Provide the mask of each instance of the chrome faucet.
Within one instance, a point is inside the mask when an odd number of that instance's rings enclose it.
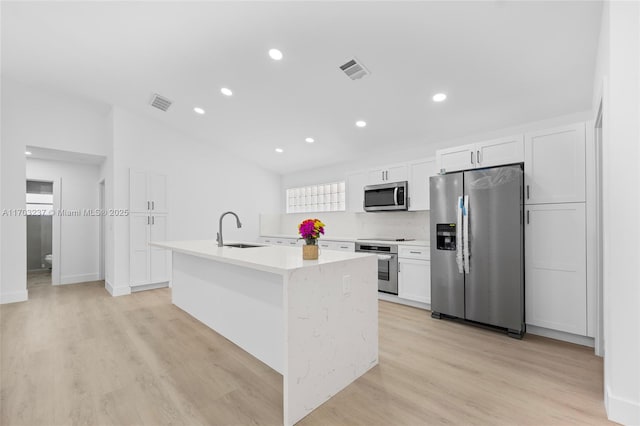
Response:
[[[243,226],[242,225],[237,214],[231,211],[227,211],[220,216],[219,223],[219,233],[218,231],[216,240],[218,244],[218,248],[223,246],[222,225],[222,221],[224,217],[228,214],[232,214],[236,218],[237,224],[237,228],[241,228]]]

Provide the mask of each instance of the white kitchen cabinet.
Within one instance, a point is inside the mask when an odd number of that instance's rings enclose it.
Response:
[[[421,260],[406,258],[398,258],[398,297],[409,300],[430,304],[430,261],[426,260]]]
[[[323,249],[330,250],[355,252],[355,242],[345,241],[327,240],[321,239],[317,242],[321,250]]]
[[[409,300],[430,304],[430,249],[428,246],[398,245],[398,297]]]
[[[408,211],[430,210],[430,203],[429,190],[430,186],[429,181],[430,177],[437,174],[437,170],[435,158],[428,159],[412,162],[409,165],[409,178],[408,182],[409,200],[409,204]]]
[[[167,204],[167,179],[166,175],[150,172],[142,171],[130,169],[130,212],[143,212],[166,213],[168,209]]]
[[[167,216],[162,214],[158,215],[151,215],[147,213],[133,213],[130,217],[130,285],[135,286],[166,282],[169,281],[169,250],[149,246],[149,242],[155,242],[166,241],[167,229]]]
[[[586,244],[585,203],[552,204],[528,205],[525,209],[525,241],[526,323],[537,326],[584,336],[587,334]]]
[[[304,244],[304,240],[297,238],[275,237],[261,237],[257,240],[262,243],[277,246],[300,246]]]
[[[531,204],[577,202],[585,202],[585,123],[580,123],[549,130],[525,134],[525,204]]]
[[[476,143],[476,168],[490,167],[523,162],[525,158],[524,151],[524,136],[520,134],[513,136],[491,140]]]
[[[400,165],[396,165],[383,167],[374,169],[369,172],[367,180],[368,185],[388,183],[403,181],[408,181],[408,172],[406,163]]]
[[[446,149],[438,150],[436,152],[436,160],[438,172],[443,171],[448,172],[471,169],[475,167],[475,144],[468,144]]]
[[[496,166],[523,162],[525,159],[523,134],[516,135],[464,145],[436,151],[436,156],[437,170],[448,172]]]
[[[346,208],[349,213],[359,213],[364,212],[364,186],[367,186],[368,173],[364,171],[362,172],[354,173],[347,176],[346,200],[347,200]]]

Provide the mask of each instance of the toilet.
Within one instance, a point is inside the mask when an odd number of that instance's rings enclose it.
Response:
[[[47,267],[50,268],[52,267],[52,254],[48,254],[44,256],[44,261]]]

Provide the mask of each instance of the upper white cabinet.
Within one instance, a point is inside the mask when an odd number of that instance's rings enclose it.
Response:
[[[545,131],[530,133],[525,135],[525,204],[559,203],[568,202],[585,202],[585,123],[580,123],[575,125],[566,126]]]
[[[533,325],[580,335],[587,335],[586,249],[585,203],[563,203],[561,204],[543,204],[526,206],[525,219],[525,237],[526,323]]]
[[[430,206],[430,198],[429,194],[430,186],[429,181],[430,177],[437,174],[436,160],[433,158],[413,162],[409,164],[409,177],[408,181],[409,199],[408,211],[429,210]]]
[[[364,171],[358,173],[354,173],[347,176],[346,208],[348,212],[355,213],[364,212],[364,186],[367,185],[368,172]]]
[[[149,212],[164,213],[168,211],[167,202],[167,180],[166,175],[130,169],[130,208],[131,212]]]
[[[437,171],[443,170],[447,172],[480,168],[524,162],[524,142],[522,134],[480,142],[436,151]]]
[[[476,144],[476,167],[489,167],[508,164],[519,163],[525,160],[524,149],[524,136],[521,134],[513,136],[480,142]]]
[[[438,171],[444,170],[446,172],[470,169],[475,168],[475,144],[469,144],[436,151],[436,162]]]
[[[408,180],[408,173],[406,163],[401,165],[396,165],[374,169],[369,172],[367,182],[368,185],[404,181]]]

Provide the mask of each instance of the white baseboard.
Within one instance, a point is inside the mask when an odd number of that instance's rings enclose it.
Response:
[[[169,287],[169,282],[163,282],[161,283],[157,283],[147,284],[141,285],[131,286],[131,292],[137,292],[146,290],[150,290],[154,289],[163,288]]]
[[[430,304],[419,302],[401,298],[395,295],[390,294],[381,292],[378,292],[378,299],[387,301],[399,304],[401,304],[413,307],[426,310],[431,310]]]
[[[614,396],[608,386],[605,391],[605,406],[608,419],[615,422],[625,425],[640,425],[640,401],[633,401]]]
[[[113,286],[109,281],[105,281],[105,288],[109,293],[111,296],[115,297],[132,294],[131,293],[131,288],[128,286],[113,287]]]
[[[73,284],[86,282],[97,281],[99,280],[99,273],[91,273],[89,274],[83,274],[69,275],[61,276],[59,285]]]
[[[0,304],[6,304],[27,301],[28,299],[28,290],[25,290],[20,291],[16,292],[4,293],[0,293]]]
[[[550,338],[593,348],[595,344],[594,338],[550,329],[545,328],[527,324],[526,327],[526,332],[529,334],[537,335]]]

